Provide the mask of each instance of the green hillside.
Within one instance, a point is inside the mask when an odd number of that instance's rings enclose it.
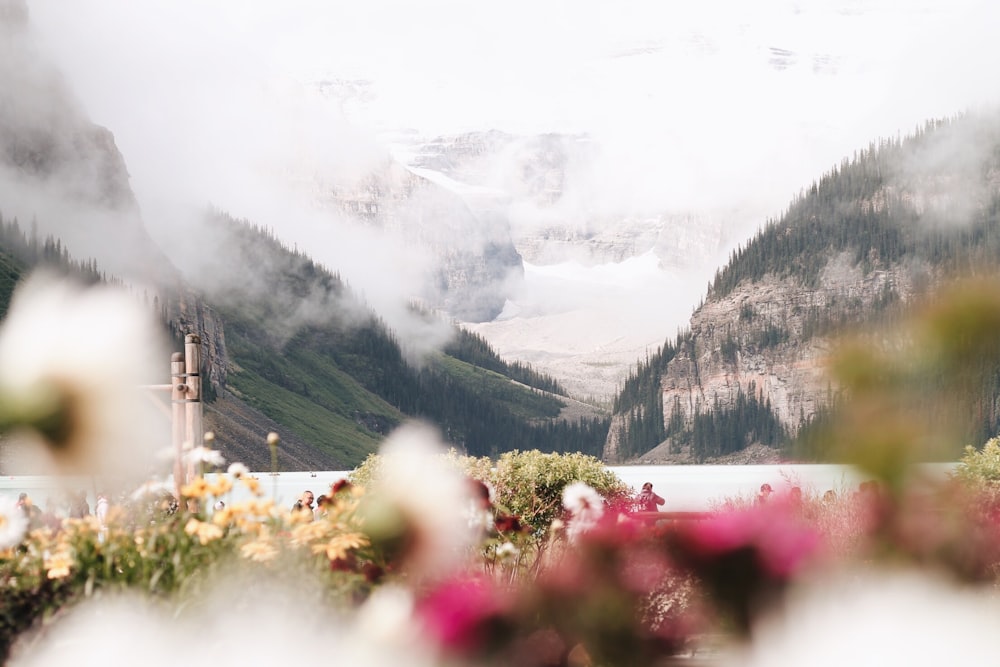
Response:
[[[472,455],[494,456],[515,449],[601,454],[609,423],[606,418],[570,424],[558,420],[564,392],[557,381],[522,364],[503,362],[482,338],[455,327],[445,348],[416,361],[407,359],[395,336],[337,275],[320,266],[303,253],[286,248],[265,230],[221,214],[212,214],[205,243],[217,242],[211,263],[202,270],[195,292],[224,331],[225,359],[206,358],[204,363],[225,365],[224,383],[205,383],[206,427],[215,432],[217,444],[229,458],[259,467],[270,464],[263,438],[270,429],[282,432],[288,450],[281,469],[347,469],[361,462],[395,426],[412,417],[438,425],[447,441]],[[16,220],[0,220],[0,313],[5,312],[18,279],[43,263],[91,284],[105,279],[93,262],[80,263],[69,257],[58,241],[26,235]],[[196,333],[174,321],[186,296],[169,292],[153,302],[180,346],[184,333]],[[233,276],[242,270],[253,274],[253,281]]]
[[[555,393],[562,390],[556,381],[520,364],[508,365],[480,338],[454,326],[452,343],[414,364],[406,358],[393,333],[353,293],[339,277],[316,264],[303,253],[286,248],[263,230],[219,213],[209,223],[227,239],[218,249],[217,266],[254,266],[257,282],[268,286],[266,293],[216,275],[204,275],[205,298],[221,315],[226,325],[226,342],[232,366],[225,389],[349,467],[376,449],[382,437],[407,418],[420,418],[438,426],[448,441],[472,455],[496,456],[508,450],[577,451],[600,455],[607,432],[607,419],[571,425],[555,421],[563,404]],[[310,316],[300,324],[294,324],[307,301]]]

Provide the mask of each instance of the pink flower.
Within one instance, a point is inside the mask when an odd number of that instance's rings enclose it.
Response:
[[[451,652],[467,654],[485,649],[490,638],[496,639],[494,630],[503,624],[503,618],[510,606],[508,596],[487,579],[474,577],[449,580],[436,587],[416,604],[416,616],[431,637],[442,647]]]
[[[799,513],[785,503],[756,505],[753,509],[723,513],[678,529],[670,538],[677,562],[695,575],[705,586],[717,608],[730,617],[739,631],[749,636],[755,619],[768,603],[775,601],[811,557],[816,553],[820,543],[820,534],[804,523]]]
[[[801,565],[816,553],[821,543],[819,532],[804,523],[798,515],[786,505],[760,505],[747,510],[722,513],[703,521],[695,522],[678,533],[681,541],[695,558],[700,557],[709,559],[742,549],[750,549],[755,552],[757,561],[765,574],[777,578],[787,578],[795,574]]]

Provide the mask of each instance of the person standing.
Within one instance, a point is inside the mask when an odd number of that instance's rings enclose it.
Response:
[[[651,482],[645,482],[637,500],[640,511],[654,512],[659,511],[658,506],[664,505],[665,500],[653,491],[653,487]]]
[[[69,514],[70,518],[82,518],[90,515],[90,507],[87,498],[87,492],[84,490],[80,490],[71,500],[71,504]]]
[[[28,521],[28,530],[34,530],[42,526],[42,512],[33,502],[27,493],[21,492],[18,497],[17,506],[24,516]]]
[[[95,507],[95,515],[102,529],[106,527],[109,508],[109,499],[106,492],[101,491],[97,495],[97,499]]]
[[[313,514],[313,509],[314,495],[312,491],[306,489],[292,507],[293,513],[303,512],[308,511],[311,518]]]
[[[763,483],[760,487],[760,491],[757,497],[757,503],[766,503],[773,491],[772,486],[768,483]]]

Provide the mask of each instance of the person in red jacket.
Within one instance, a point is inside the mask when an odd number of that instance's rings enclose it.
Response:
[[[665,504],[665,500],[653,491],[652,483],[647,482],[642,485],[642,490],[637,499],[638,509],[641,511],[648,511],[652,512],[659,511],[657,506]]]

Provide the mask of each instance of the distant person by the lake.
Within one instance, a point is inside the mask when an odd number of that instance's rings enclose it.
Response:
[[[108,495],[106,492],[102,491],[97,494],[97,499],[95,507],[95,515],[101,527],[106,527],[107,518],[110,507]]]
[[[653,487],[651,482],[645,482],[639,495],[637,501],[638,506],[640,511],[647,511],[652,512],[659,511],[657,506],[665,503],[664,499],[653,491]]]
[[[773,492],[773,490],[769,483],[765,483],[760,486],[760,490],[757,499],[759,503],[767,502],[768,499]]]
[[[18,497],[17,506],[24,516],[28,521],[29,530],[33,530],[42,526],[42,512],[33,502],[27,493],[21,492]]]
[[[87,495],[86,491],[79,491],[71,501],[70,512],[69,516],[72,518],[82,518],[90,515],[90,507],[87,499]]]
[[[331,503],[330,497],[322,493],[316,500],[316,508],[314,511],[314,518],[322,518],[326,516],[329,510]]]
[[[313,509],[314,495],[312,491],[306,489],[292,507],[293,513],[305,512],[308,511],[309,515],[313,516]]]

